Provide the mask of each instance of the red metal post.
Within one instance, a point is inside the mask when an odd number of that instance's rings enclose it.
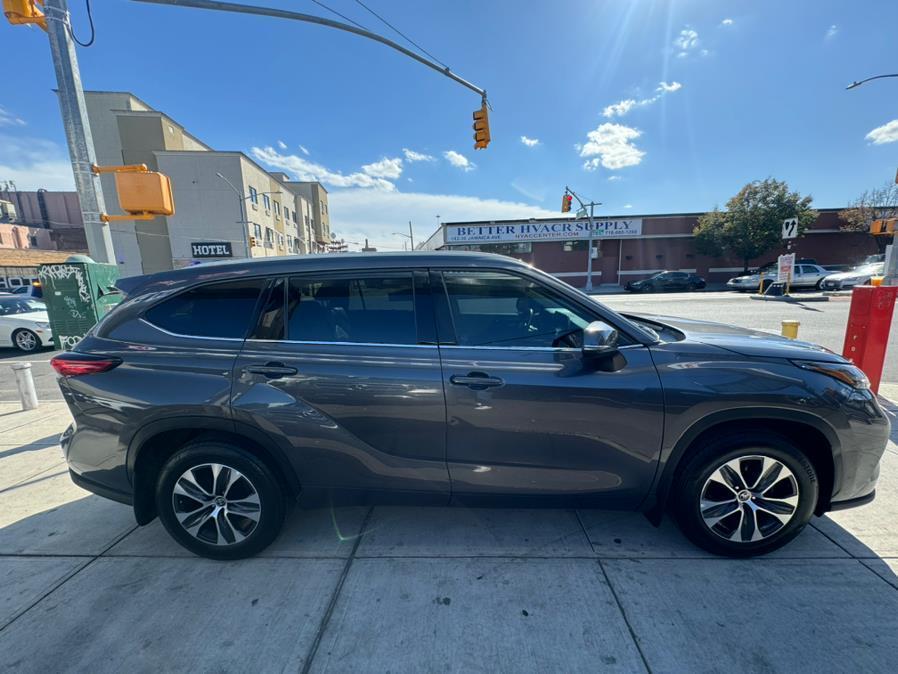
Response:
[[[866,374],[870,381],[872,391],[878,392],[882,374],[894,307],[898,293],[898,286],[859,286],[853,290],[848,321],[842,355],[851,360]]]

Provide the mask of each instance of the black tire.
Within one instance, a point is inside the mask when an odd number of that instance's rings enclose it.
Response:
[[[821,290],[823,286],[823,278],[819,279],[815,285],[815,289],[817,290]]]
[[[169,534],[186,549],[200,556],[220,560],[234,560],[253,556],[264,549],[276,539],[282,528],[286,511],[285,496],[278,479],[264,463],[251,454],[233,445],[212,441],[191,444],[179,450],[164,464],[157,481],[155,497],[158,515]],[[227,496],[224,509],[216,509],[214,498],[206,501],[206,494],[196,493],[203,497],[203,501],[174,492],[179,482],[181,491],[186,485],[182,478],[188,470],[205,492]],[[208,516],[193,534],[180,523],[175,507],[181,508],[180,515],[192,511],[194,504],[201,509],[197,517],[201,519],[214,511],[218,513],[217,522]],[[223,484],[233,474],[220,471],[217,485],[212,477],[213,469],[205,464],[220,464],[230,471],[237,471],[243,476],[232,483]],[[238,503],[245,514],[227,510],[228,504],[234,509]],[[258,512],[252,509],[252,500],[258,501]],[[212,537],[223,542],[219,544],[212,542]]]
[[[681,530],[693,543],[715,554],[734,557],[748,557],[765,554],[784,546],[802,531],[812,515],[817,502],[819,481],[812,463],[804,453],[784,437],[768,432],[745,432],[719,436],[704,444],[677,473],[673,487],[672,502],[674,513]],[[735,509],[711,528],[702,515],[701,501],[703,497],[716,502],[724,486],[710,482],[711,475],[730,460],[743,468],[738,477],[745,479],[746,484],[736,484],[743,489],[733,490]],[[758,492],[746,488],[763,465],[757,456],[779,462],[792,476],[781,470],[766,491],[767,502]],[[763,503],[767,506],[785,508],[782,500],[793,488],[797,490],[797,501],[793,510],[781,515],[790,518],[784,525],[780,518],[753,504]],[[746,502],[740,502],[737,492],[755,494]],[[731,529],[733,534],[748,541],[727,539]],[[747,520],[751,521],[744,530],[739,525]],[[752,541],[756,531],[762,538]],[[721,514],[725,509],[712,514]]]
[[[16,329],[12,334],[12,342],[16,349],[24,353],[34,353],[40,350],[43,345],[41,340],[35,332],[25,328]]]

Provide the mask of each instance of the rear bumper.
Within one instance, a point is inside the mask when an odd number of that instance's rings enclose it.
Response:
[[[74,484],[86,490],[103,497],[129,506],[133,504],[133,498],[131,493],[118,491],[105,485],[90,480],[69,469],[69,474]]]

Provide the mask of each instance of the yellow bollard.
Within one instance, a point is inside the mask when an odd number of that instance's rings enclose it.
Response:
[[[800,322],[796,320],[783,320],[781,332],[782,336],[792,339],[797,339],[798,335],[798,329],[800,325]]]

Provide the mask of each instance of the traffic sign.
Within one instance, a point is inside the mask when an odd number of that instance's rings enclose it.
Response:
[[[797,237],[798,218],[788,218],[783,221],[782,232],[782,239],[792,239]]]
[[[777,282],[791,282],[795,261],[795,253],[784,255],[780,255],[778,258]]]

